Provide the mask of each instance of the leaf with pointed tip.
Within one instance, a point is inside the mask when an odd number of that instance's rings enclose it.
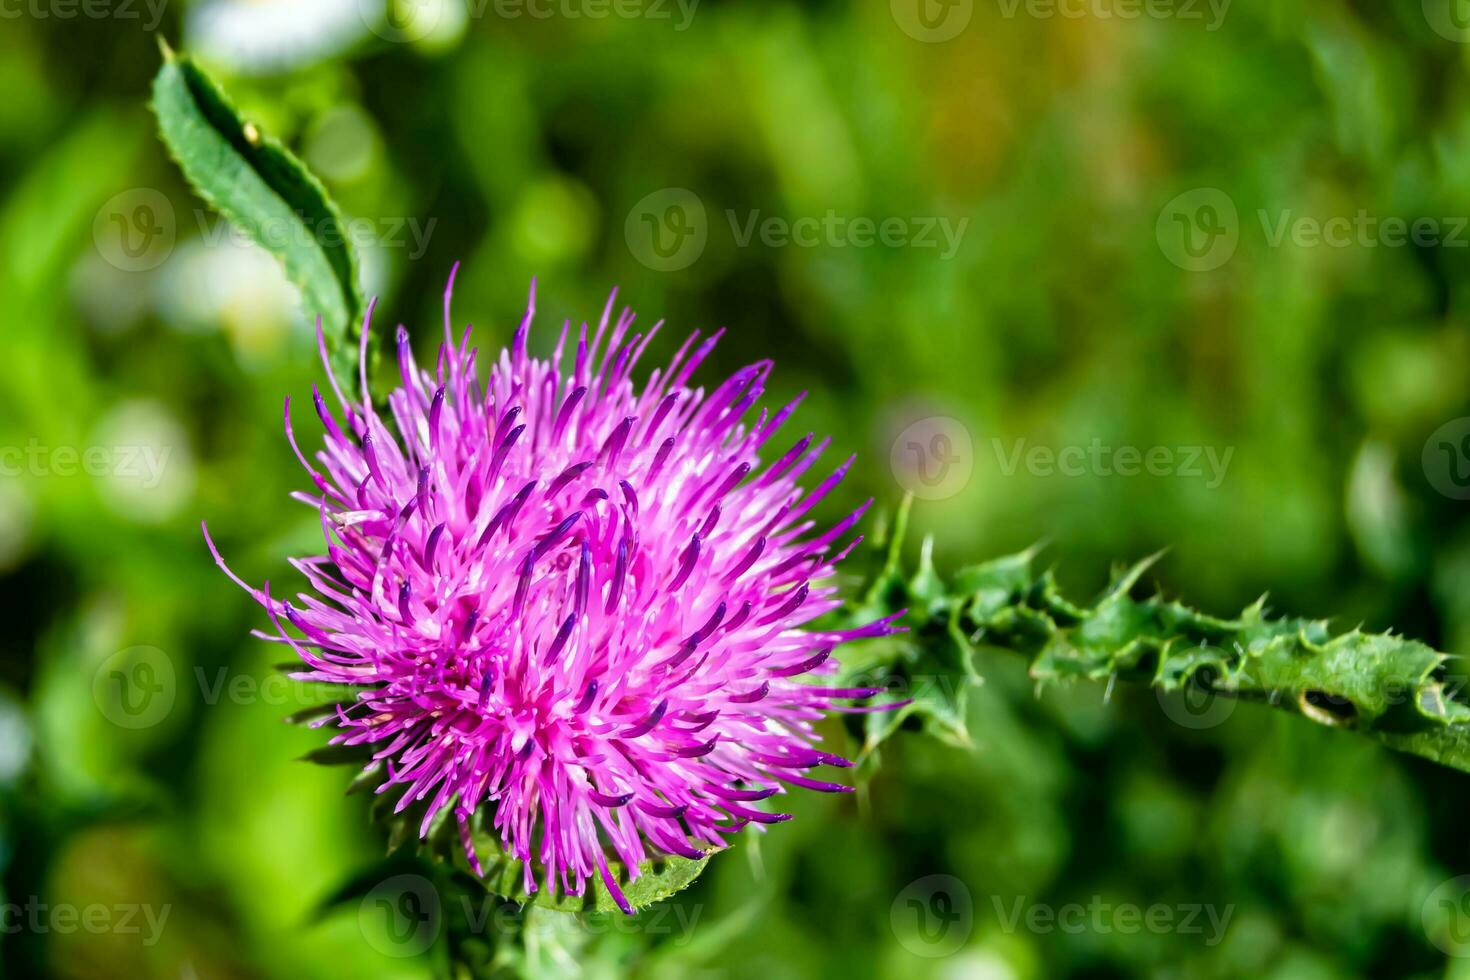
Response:
[[[364,305],[355,247],[339,212],[319,180],[283,145],[245,121],[217,83],[192,61],[165,49],[165,60],[154,80],[152,105],[164,143],[197,194],[281,262],[290,281],[299,288],[305,307],[314,318],[320,316],[334,371],[343,378],[355,376]]]

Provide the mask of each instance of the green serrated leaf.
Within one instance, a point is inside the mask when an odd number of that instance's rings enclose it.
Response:
[[[871,676],[940,677],[963,684],[975,681],[971,645],[1015,652],[1027,658],[1031,675],[1040,682],[1117,679],[1150,684],[1168,692],[1195,685],[1220,695],[1268,703],[1325,725],[1359,731],[1389,746],[1470,772],[1470,706],[1460,695],[1461,684],[1446,677],[1453,658],[1414,640],[1353,630],[1336,636],[1325,621],[1269,617],[1261,600],[1233,619],[1210,616],[1158,595],[1135,597],[1139,582],[1158,556],[1118,571],[1095,604],[1082,606],[1063,597],[1051,572],[1034,570],[1035,548],[958,571],[947,584],[934,569],[926,541],[917,572],[906,578],[896,560],[897,538],[885,542],[882,568],[851,615],[864,621],[908,607],[908,633],[871,646],[865,656],[848,660],[848,669]],[[867,753],[873,751],[909,717],[918,716],[926,728],[951,742],[963,728],[963,688],[950,697],[921,696],[899,711],[865,717]],[[899,535],[906,521],[906,506],[893,526]]]
[[[355,377],[364,300],[360,287],[356,251],[338,210],[321,184],[286,147],[244,120],[216,82],[189,59],[165,51],[165,61],[154,79],[152,104],[164,143],[197,194],[280,261],[289,279],[298,287],[308,313],[321,319],[335,373],[344,378]]]

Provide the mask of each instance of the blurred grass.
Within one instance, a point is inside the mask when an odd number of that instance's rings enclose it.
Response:
[[[206,59],[250,114],[317,168],[348,213],[405,237],[367,250],[368,291],[429,350],[448,267],[464,260],[455,313],[490,347],[507,338],[536,275],[543,326],[596,314],[612,286],[648,320],[667,318],[661,353],[692,327],[731,327],[707,377],[767,353],[778,359],[773,398],[811,392],[796,422],[861,455],[843,500],[900,495],[888,458],[893,435],[918,416],[953,416],[974,440],[974,473],[960,494],[915,510],[946,564],[1049,540],[1071,586],[1100,585],[1107,563],[1171,547],[1160,579],[1204,608],[1237,609],[1268,588],[1277,609],[1397,629],[1454,651],[1470,648],[1470,532],[1461,502],[1437,493],[1420,459],[1431,432],[1468,412],[1470,253],[1456,246],[1272,246],[1260,216],[1470,216],[1470,48],[1435,33],[1421,3],[1235,0],[1216,31],[1190,19],[1006,16],[1007,4],[973,3],[968,27],[941,45],[916,42],[887,3],[700,3],[683,31],[672,18],[451,17],[419,44],[383,41],[341,2],[306,5],[264,35],[263,50],[307,52],[290,64],[243,61],[200,26],[207,8],[237,8],[261,23],[272,3],[170,3],[159,30]],[[159,943],[116,932],[23,929],[0,938],[6,975],[181,977],[429,976],[427,960],[382,956],[351,908],[314,923],[315,905],[377,853],[359,800],[341,797],[341,775],[292,761],[320,737],[278,724],[296,705],[203,696],[197,676],[264,679],[277,653],[245,635],[260,617],[213,568],[197,531],[204,516],[242,576],[291,584],[283,555],[312,549],[314,518],[285,498],[301,481],[279,428],[282,397],[301,405],[317,372],[306,322],[271,264],[219,239],[160,148],[143,105],[157,47],[140,20],[22,16],[0,30],[0,447],[149,445],[170,452],[161,483],[51,471],[0,477],[0,681],[24,710],[23,769],[0,766],[0,853],[5,901],[171,907]],[[592,975],[1056,977],[1467,976],[1431,939],[1422,914],[1437,884],[1468,870],[1464,778],[1246,705],[1204,730],[1176,725],[1151,694],[1082,687],[1036,694],[1015,663],[985,659],[969,722],[976,752],[900,739],[859,800],[797,799],[798,819],[722,857],[678,905],[699,912],[690,943],[682,933],[592,936],[576,960]],[[1038,445],[1201,446],[1234,450],[1225,479],[1004,473],[997,448]],[[819,217],[967,219],[959,249],[740,246],[729,216]],[[1232,909],[1223,942],[1185,931],[1006,931],[1003,909],[1093,901]],[[1221,268],[1193,273],[1171,263],[1154,230],[1166,202],[1198,186],[1223,189],[1239,211],[1239,248]],[[696,262],[674,273],[644,267],[624,236],[630,209],[664,187],[691,189],[705,208],[708,242]],[[176,703],[160,725],[131,731],[103,716],[93,680],[117,652],[140,644],[161,649],[176,669]],[[965,883],[975,924],[953,956],[924,959],[900,926],[906,887],[936,873]],[[107,203],[140,187],[162,193],[175,213],[171,252],[153,269],[118,268]]]

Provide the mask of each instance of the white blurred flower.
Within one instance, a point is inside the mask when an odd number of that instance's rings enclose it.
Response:
[[[977,949],[967,951],[945,963],[939,973],[940,980],[1018,980],[1020,973],[996,951]]]
[[[375,5],[382,7],[386,0],[216,0],[208,0],[191,8],[185,23],[185,41],[188,48],[210,61],[216,61],[244,74],[268,74],[310,64],[339,53],[366,38],[370,21],[363,12]]]

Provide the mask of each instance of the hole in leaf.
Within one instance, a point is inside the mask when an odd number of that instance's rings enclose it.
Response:
[[[1465,672],[1463,664],[1456,658],[1447,658],[1435,667],[1429,676],[1429,680],[1438,687],[1439,693],[1445,702],[1451,702],[1470,707],[1470,679]],[[1452,663],[1459,669],[1452,673],[1450,669]]]
[[[1321,724],[1332,726],[1344,726],[1356,723],[1358,716],[1357,709],[1351,700],[1318,690],[1307,690],[1300,694],[1298,700],[1299,710],[1308,717]]]

